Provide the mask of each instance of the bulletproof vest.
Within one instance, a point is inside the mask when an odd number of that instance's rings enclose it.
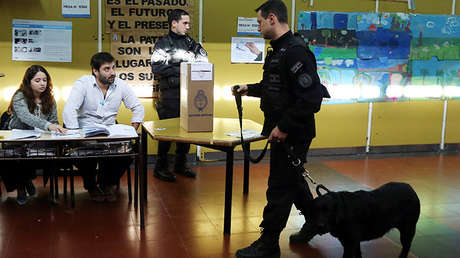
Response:
[[[156,44],[161,44],[168,55],[170,56],[169,63],[171,65],[179,66],[181,62],[185,62],[190,61],[190,55],[195,55],[197,50],[196,49],[198,45],[190,36],[186,35],[184,37],[176,38],[171,37],[169,34],[164,37],[162,42]],[[155,74],[154,79],[159,82],[161,90],[171,89],[175,89],[179,88],[180,84],[180,74],[175,74],[168,77],[163,77]]]
[[[185,52],[190,51],[195,54],[196,54],[195,49],[193,48],[195,48],[197,44],[187,35],[183,38],[177,39],[173,39],[170,35],[166,35],[169,45],[169,46],[166,50],[166,51],[171,57],[170,61],[168,62],[171,64],[180,64],[181,62],[188,61],[186,56],[182,54]]]
[[[303,39],[300,35],[296,33],[293,40],[291,40],[284,46],[275,53],[273,50],[269,50],[267,54],[266,61],[263,68],[264,69],[263,78],[263,96],[261,100],[261,109],[265,112],[269,113],[276,120],[287,107],[295,100],[288,88],[289,87],[287,78],[288,78],[286,63],[286,54],[288,49],[294,47],[302,47],[310,58],[309,58],[313,63],[313,67],[317,68],[314,54],[312,53]],[[320,78],[319,77],[315,70],[314,74],[311,75],[313,84],[320,84]],[[331,98],[325,86],[321,85],[322,98]],[[314,112],[318,112],[320,109],[320,103]]]
[[[296,46],[301,46],[306,48],[305,44],[301,41],[296,39],[291,41],[277,51],[269,50],[263,68],[263,88],[261,102],[261,109],[265,112],[275,116],[281,115],[282,111],[285,110],[294,99],[288,88],[289,88],[286,71],[288,70],[286,67],[286,53],[289,48]]]

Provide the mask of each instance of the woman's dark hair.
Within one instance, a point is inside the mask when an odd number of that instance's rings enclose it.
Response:
[[[287,8],[285,4],[280,0],[269,0],[260,6],[255,10],[256,12],[261,11],[261,16],[266,19],[270,13],[273,13],[277,18],[280,23],[288,24],[287,23],[288,18],[287,13]]]
[[[13,100],[16,94],[20,91],[22,92],[27,103],[29,111],[33,113],[37,106],[35,102],[35,98],[31,86],[31,81],[38,72],[42,72],[46,75],[47,79],[47,86],[44,92],[40,93],[41,107],[41,112],[45,114],[49,114],[52,110],[54,103],[54,97],[52,91],[53,88],[50,75],[45,68],[39,65],[32,65],[27,69],[25,73],[21,84],[18,90],[14,94],[11,100],[10,104],[8,108],[8,113],[12,113]]]
[[[172,21],[175,21],[179,22],[182,18],[183,15],[189,16],[189,13],[184,10],[180,9],[173,9],[168,15],[168,24],[170,29],[171,29],[172,23]]]

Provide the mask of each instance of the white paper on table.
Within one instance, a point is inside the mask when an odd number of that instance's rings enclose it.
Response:
[[[261,136],[260,132],[254,130],[248,129],[243,129],[243,139],[248,139],[257,137]],[[239,138],[242,137],[239,135],[241,135],[240,131],[235,131],[237,132],[229,132],[224,134],[226,135]]]
[[[51,138],[80,138],[82,137],[79,129],[74,129],[72,130],[67,130],[67,132],[65,133],[51,132]]]
[[[12,140],[17,139],[35,138],[39,138],[40,137],[42,132],[41,132],[37,130],[27,130],[17,129],[13,129],[11,133],[10,139]]]

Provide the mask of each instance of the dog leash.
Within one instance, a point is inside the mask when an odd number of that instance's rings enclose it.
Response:
[[[292,166],[301,174],[305,181],[309,181],[314,185],[316,185],[316,192],[318,196],[322,195],[320,191],[321,189],[327,192],[327,193],[331,192],[327,187],[322,184],[318,184],[316,180],[311,176],[309,170],[306,169],[303,165],[301,161],[301,159],[296,156],[291,148],[285,143],[284,142],[284,146],[288,154],[288,158],[290,161]]]
[[[244,157],[251,161],[253,163],[259,163],[265,155],[268,148],[268,140],[266,143],[264,148],[262,152],[258,157],[254,158],[251,157],[249,151],[245,146],[244,142],[242,124],[242,115],[243,117],[242,108],[242,98],[241,93],[237,92],[238,87],[240,86],[234,86],[233,89],[234,94],[237,107],[238,111],[240,130],[240,135]]]

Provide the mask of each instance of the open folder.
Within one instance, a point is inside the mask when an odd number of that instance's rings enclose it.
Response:
[[[100,136],[117,137],[137,137],[138,135],[134,127],[130,126],[131,125],[118,124],[110,125],[110,126],[99,124],[93,124],[95,125],[84,127],[83,126],[82,130],[84,137]]]

